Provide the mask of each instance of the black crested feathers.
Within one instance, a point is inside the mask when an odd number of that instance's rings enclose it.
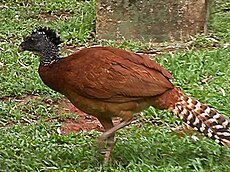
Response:
[[[58,45],[62,43],[61,39],[55,32],[55,31],[50,28],[46,27],[41,27],[37,28],[34,32],[33,30],[32,34],[43,34],[47,36],[47,37],[54,45],[58,46],[60,46]]]

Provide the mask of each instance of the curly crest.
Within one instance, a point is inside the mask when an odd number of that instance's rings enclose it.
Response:
[[[58,36],[55,32],[55,31],[48,27],[37,27],[39,28],[35,28],[37,29],[31,33],[34,34],[41,34],[46,35],[49,40],[55,45],[57,46],[62,43],[60,36]]]

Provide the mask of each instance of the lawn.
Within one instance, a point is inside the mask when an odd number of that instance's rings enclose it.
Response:
[[[61,126],[66,119],[77,119],[78,115],[70,112],[64,113],[62,101],[64,97],[45,86],[39,78],[37,71],[40,59],[28,52],[18,53],[18,46],[25,36],[37,26],[43,25],[51,27],[58,31],[64,41],[61,52],[63,56],[70,53],[70,49],[98,44],[117,47],[138,52],[147,52],[157,50],[163,52],[153,58],[173,74],[173,82],[187,94],[211,105],[230,118],[230,49],[229,45],[230,21],[229,4],[227,0],[216,1],[213,5],[209,25],[210,33],[206,36],[199,34],[184,42],[185,48],[176,48],[172,51],[163,51],[168,49],[138,42],[126,41],[120,42],[95,40],[95,0],[82,1],[64,0],[2,0],[0,4],[0,95],[0,171],[61,171],[74,171],[78,172],[85,171],[155,171],[169,172],[173,171],[230,172],[230,149],[219,145],[195,132],[191,134],[173,132],[172,128],[182,125],[182,121],[165,111],[161,111],[150,108],[136,116],[146,121],[139,125],[133,124],[117,132],[116,143],[112,154],[111,161],[107,167],[102,167],[103,156],[97,152],[95,141],[101,133],[95,130],[78,132],[66,135],[57,134],[57,128]],[[195,135],[200,140],[193,140]],[[148,122],[154,120],[154,123]]]

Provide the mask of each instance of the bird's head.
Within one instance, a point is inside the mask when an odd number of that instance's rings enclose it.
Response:
[[[21,51],[26,51],[24,50],[40,53],[46,49],[47,49],[47,47],[53,46],[57,49],[62,42],[59,36],[51,29],[47,27],[39,27],[28,36],[24,39],[24,41],[20,44],[19,49]]]

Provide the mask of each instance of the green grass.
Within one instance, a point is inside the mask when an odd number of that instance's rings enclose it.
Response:
[[[100,133],[96,131],[75,133],[65,136],[58,135],[56,130],[62,123],[58,120],[44,122],[45,118],[56,116],[60,108],[57,104],[51,105],[46,102],[51,99],[54,103],[63,98],[63,96],[51,90],[41,82],[37,72],[39,61],[37,57],[28,52],[18,53],[18,47],[24,36],[31,32],[36,26],[45,25],[53,28],[60,32],[65,44],[72,44],[76,46],[86,46],[100,43],[104,45],[113,46],[136,51],[144,50],[152,48],[158,48],[138,42],[125,41],[119,44],[113,41],[105,41],[95,40],[93,33],[95,29],[95,0],[84,1],[62,0],[26,0],[22,1],[14,0],[2,0],[0,4],[0,91],[0,171],[80,171],[155,171],[164,172],[169,171],[226,172],[230,171],[230,149],[221,147],[209,139],[201,137],[199,141],[195,141],[189,136],[180,138],[170,129],[183,123],[166,111],[161,111],[150,108],[138,115],[147,119],[155,119],[158,125],[145,124],[142,128],[132,125],[117,132],[117,142],[112,154],[111,161],[108,167],[102,167],[103,156],[97,152],[95,141]],[[223,0],[214,4],[209,25],[211,33],[207,36],[198,35],[193,38],[193,43],[185,50],[179,49],[175,52],[163,54],[154,59],[172,73],[174,78],[173,82],[187,94],[211,105],[230,118],[230,90],[229,86],[230,80],[230,48],[224,48],[224,43],[230,42],[229,33],[229,12],[223,11],[229,4]],[[39,17],[39,14],[51,14],[57,18],[51,20]],[[214,43],[208,38],[212,37],[219,41],[219,47],[213,47]],[[36,95],[36,99],[23,99],[29,95]],[[65,13],[69,14],[65,18],[59,17]],[[207,82],[202,82],[206,78],[212,78]]]
[[[229,13],[230,6],[230,2],[226,0],[220,0],[216,1],[213,1],[212,3],[212,7],[210,11],[211,12],[209,26],[213,35],[214,36],[220,39],[221,42],[229,42],[230,36],[230,11]]]

